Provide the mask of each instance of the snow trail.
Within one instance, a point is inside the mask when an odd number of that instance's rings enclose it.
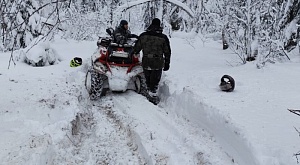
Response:
[[[193,125],[186,120],[178,116],[169,115],[168,108],[156,106],[149,102],[142,96],[130,91],[126,92],[127,93],[113,95],[114,108],[116,113],[124,118],[129,118],[127,122],[130,127],[137,133],[141,141],[141,146],[146,149],[147,154],[151,159],[152,164],[179,164],[212,164],[216,165],[220,164],[234,164],[231,157],[215,142],[215,138],[202,128]]]
[[[121,164],[125,162],[132,165],[145,163],[145,158],[141,156],[136,147],[135,140],[132,140],[133,136],[130,129],[124,125],[122,123],[117,117],[112,110],[113,105],[110,97],[108,96],[95,101],[90,101],[83,82],[77,84],[76,89],[78,97],[78,105],[79,111],[69,127],[65,130],[66,136],[59,143],[55,144],[57,148],[57,153],[53,160],[53,164],[79,164],[83,165],[90,164]],[[84,80],[83,75],[76,75],[82,79],[79,80]]]
[[[162,82],[160,89],[161,96],[163,101],[157,106],[153,105],[144,97],[132,91],[128,91],[124,93],[112,93],[108,92],[108,95],[96,101],[89,101],[88,95],[84,88],[83,83],[77,87],[77,91],[82,91],[78,100],[80,123],[79,135],[70,135],[61,142],[61,144],[69,143],[68,147],[61,145],[59,152],[64,156],[53,159],[57,162],[61,162],[63,157],[68,157],[63,161],[70,161],[79,164],[84,164],[88,162],[117,163],[126,162],[130,162],[134,164],[141,164],[145,163],[150,165],[169,164],[175,165],[188,164],[221,165],[226,164],[253,165],[257,164],[256,159],[252,154],[251,147],[247,145],[239,130],[229,123],[230,119],[225,119],[215,108],[206,106],[194,93],[189,90],[185,90],[179,94],[169,94],[167,83]],[[122,148],[114,146],[113,142],[123,147]],[[81,158],[72,160],[74,156]],[[71,150],[72,154],[64,153]],[[132,155],[125,155],[128,151]],[[116,158],[109,156],[110,154],[115,156]]]
[[[174,48],[171,69],[167,74],[163,74],[161,92],[162,103],[156,106],[149,102],[142,96],[130,91],[123,93],[110,93],[105,97],[96,101],[90,101],[83,84],[86,66],[75,68],[70,68],[68,59],[56,65],[46,67],[34,68],[20,62],[13,68],[7,71],[6,66],[9,55],[4,53],[0,56],[2,60],[0,79],[2,95],[1,102],[0,118],[2,123],[0,127],[2,131],[0,157],[2,164],[77,164],[81,165],[100,164],[131,164],[180,165],[184,164],[221,165],[295,164],[296,160],[292,155],[297,151],[299,142],[298,135],[293,126],[299,125],[298,116],[286,112],[286,107],[298,107],[297,96],[297,78],[298,61],[294,63],[270,65],[262,70],[253,70],[253,63],[238,67],[227,66],[225,60],[232,55],[221,50],[217,50],[216,46],[191,49],[186,48],[187,44],[182,39],[172,38]],[[231,93],[220,93],[217,87],[220,78],[224,73],[233,75],[237,82],[237,89]],[[63,41],[61,45],[61,51],[70,56],[77,54],[84,54],[89,57],[89,50],[95,46],[91,42],[85,45],[81,43],[69,45],[69,52],[65,51],[67,45]]]

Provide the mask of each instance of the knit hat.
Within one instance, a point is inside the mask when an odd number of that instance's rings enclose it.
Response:
[[[151,25],[155,25],[160,26],[161,22],[158,18],[154,18],[152,21]]]
[[[120,24],[121,26],[128,25],[128,22],[125,20],[121,20]]]

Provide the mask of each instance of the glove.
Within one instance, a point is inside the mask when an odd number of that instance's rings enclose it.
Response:
[[[165,63],[163,70],[164,71],[168,71],[170,67],[169,63]]]
[[[138,38],[139,36],[135,34],[132,34],[131,37],[134,38]]]

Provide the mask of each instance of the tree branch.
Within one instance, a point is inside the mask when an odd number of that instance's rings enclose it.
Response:
[[[290,109],[287,110],[290,111],[290,112],[295,114],[299,116],[300,116],[300,110]]]

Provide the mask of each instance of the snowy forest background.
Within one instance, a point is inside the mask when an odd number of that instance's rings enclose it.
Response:
[[[267,0],[263,1],[253,0],[215,0],[213,1],[205,0],[109,0],[6,0],[2,0],[0,4],[1,26],[0,37],[0,51],[5,51],[16,50],[28,46],[33,39],[39,36],[51,40],[55,34],[60,33],[65,38],[69,38],[79,40],[93,40],[104,34],[106,27],[116,27],[121,19],[125,19],[129,21],[132,32],[143,30],[148,26],[153,18],[157,17],[161,19],[165,32],[171,37],[173,31],[181,31],[198,34],[204,42],[208,38],[220,39],[222,37],[224,44],[228,43],[229,47],[239,56],[243,63],[256,59],[259,61],[258,67],[263,66],[265,62],[274,62],[274,60],[279,60],[288,59],[288,51],[295,47],[300,36],[300,28],[296,25],[300,23],[300,1],[296,0]]]

